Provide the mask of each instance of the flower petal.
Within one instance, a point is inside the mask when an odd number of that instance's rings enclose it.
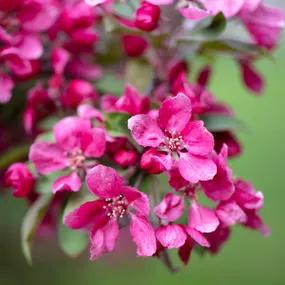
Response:
[[[140,217],[132,214],[131,216],[132,220],[130,226],[130,231],[132,238],[136,244],[137,246],[137,255],[142,256],[152,256],[156,251],[156,241],[154,229],[152,227],[145,217]]]
[[[79,229],[86,228],[92,224],[96,222],[96,218],[97,220],[101,219],[100,216],[103,212],[104,201],[100,200],[95,200],[97,201],[93,201],[87,202],[83,204],[78,208],[67,214],[64,218],[64,224],[70,228],[73,229]],[[101,224],[101,222],[98,223]]]
[[[163,132],[162,131],[159,127],[155,119],[154,119],[149,115],[145,115],[141,114],[143,115],[136,115],[132,117],[128,120],[128,127],[132,134],[132,135],[138,144],[147,147],[157,147],[163,142],[164,136]]]
[[[183,140],[187,148],[188,152],[197,155],[207,155],[213,151],[214,147],[214,140],[213,136],[204,126],[204,122],[202,121],[190,121],[186,126],[182,132]]]
[[[122,179],[114,169],[110,167],[107,167],[102,165],[98,165],[89,170],[86,177],[86,182],[89,190],[94,194],[100,197],[101,198],[111,198],[116,197],[120,195],[123,183]]]
[[[182,247],[185,242],[187,237],[182,227],[178,225],[166,225],[168,226],[163,226],[159,227],[156,231],[156,236],[158,240],[162,245],[164,247],[169,249]]]
[[[68,161],[62,150],[55,144],[50,143],[46,142],[36,142],[31,146],[29,154],[29,160],[35,164],[36,169],[38,173],[42,174],[46,174],[60,170],[61,170],[68,166]]]
[[[77,173],[76,172],[72,172],[71,174],[57,178],[52,185],[52,192],[55,193],[61,191],[76,192],[80,190],[81,186],[81,180]]]
[[[185,153],[182,153],[180,158],[178,162],[178,166],[180,173],[181,174],[183,178],[192,183],[196,183],[200,181],[206,181],[212,179],[215,175],[217,171],[217,169],[216,164],[212,161],[214,160],[204,157],[200,156],[196,156]]]
[[[114,250],[115,246],[118,236],[119,232],[119,228],[116,220],[110,220],[105,226],[92,232],[90,236],[91,243],[90,252],[90,258],[91,260],[95,260],[99,258],[101,256],[106,253],[112,252]]]
[[[12,94],[12,90],[14,86],[14,84],[11,78],[8,76],[4,74],[0,74],[0,103],[6,103],[11,100]]]
[[[205,233],[209,233],[215,231],[219,224],[219,221],[214,211],[208,208],[204,207],[200,205],[196,202],[192,200],[191,207],[189,213],[189,226],[195,229],[200,232]]]
[[[106,145],[106,137],[105,132],[103,129],[97,128],[93,128],[91,132],[92,136],[92,140],[89,145],[87,145],[86,149],[84,152],[85,155],[89,157],[96,157],[94,158],[100,157],[105,153]]]
[[[188,226],[188,227],[185,228],[186,231],[191,238],[200,245],[204,247],[210,247],[210,244],[204,236],[198,231],[193,228]]]
[[[162,130],[166,130],[170,133],[180,133],[184,128],[189,121],[191,117],[192,108],[190,99],[182,93],[180,93],[174,97],[168,98],[164,100],[160,107],[159,114],[158,123]]]
[[[133,187],[128,187],[126,186],[122,188],[122,194],[124,195],[128,202],[130,206],[134,208],[136,210],[136,214],[142,216],[148,216],[149,214],[150,209],[149,206],[149,200],[147,195],[137,189]]]

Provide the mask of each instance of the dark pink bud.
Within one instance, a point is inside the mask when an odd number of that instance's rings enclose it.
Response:
[[[207,65],[205,66],[200,70],[198,75],[197,80],[198,85],[204,87],[208,85],[211,75],[212,71],[211,66]]]
[[[131,166],[135,164],[138,158],[136,151],[132,150],[122,150],[118,152],[117,152],[114,157],[115,162],[122,167],[126,167]]]
[[[259,94],[263,91],[264,87],[264,82],[262,77],[256,70],[250,61],[241,61],[240,63],[242,78],[245,85],[249,90],[257,94]]]
[[[161,173],[165,171],[165,167],[164,166],[159,159],[158,154],[159,156],[159,152],[158,152],[154,149],[149,149],[143,154],[140,163],[140,167],[145,170],[151,174],[157,174]],[[162,157],[164,154],[161,153]]]
[[[123,36],[122,37],[122,41],[123,49],[126,55],[132,57],[137,57],[143,54],[148,45],[146,40],[143,38],[139,36],[129,35],[125,35]]]
[[[94,91],[93,87],[89,82],[82,80],[72,80],[65,91],[61,96],[61,101],[64,106],[68,108],[75,108],[86,99],[95,99],[97,96],[96,92]]]
[[[143,1],[140,7],[137,9],[135,17],[135,21],[134,23],[137,28],[142,30],[145,31],[151,31],[157,28],[158,27],[158,23],[160,16],[160,8],[157,6],[144,1]]]
[[[27,167],[24,163],[13,163],[8,169],[5,174],[5,184],[13,189],[13,196],[16,197],[27,197],[32,190],[35,181],[31,173]]]

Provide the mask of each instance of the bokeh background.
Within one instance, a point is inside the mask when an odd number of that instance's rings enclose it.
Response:
[[[240,285],[244,284],[259,285],[285,285],[285,224],[284,219],[285,191],[284,187],[285,169],[284,165],[285,157],[285,91],[284,87],[285,79],[285,48],[283,39],[280,49],[276,51],[273,61],[268,59],[263,60],[258,63],[258,68],[264,75],[267,85],[264,95],[259,97],[249,94],[241,84],[238,67],[230,59],[220,58],[215,68],[215,73],[210,89],[222,100],[231,104],[235,111],[237,116],[247,124],[249,131],[240,134],[240,138],[244,146],[244,151],[241,157],[232,161],[231,164],[236,174],[252,181],[258,190],[262,190],[265,195],[265,206],[262,213],[266,223],[270,227],[272,232],[271,236],[264,238],[258,233],[240,228],[235,229],[229,241],[218,255],[214,256],[207,255],[202,257],[193,253],[189,266],[181,269],[180,273],[170,274],[160,261],[155,259],[139,259],[134,256],[133,250],[123,246],[123,251],[94,263],[89,262],[86,254],[76,260],[70,260],[62,254],[54,241],[42,241],[37,243],[34,250],[35,256],[33,267],[27,265],[22,255],[20,245],[20,224],[26,208],[23,202],[12,198],[8,193],[0,198],[0,285],[37,284],[45,285],[56,284],[68,285],[89,284],[99,285],[104,284],[131,284],[140,285],[151,284],[162,285],[175,284],[179,285],[188,284],[202,285],[215,284]],[[285,8],[284,1],[269,1]]]

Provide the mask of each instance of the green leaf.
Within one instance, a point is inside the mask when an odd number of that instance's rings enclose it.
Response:
[[[129,136],[129,131],[127,127],[128,124],[129,114],[123,113],[114,112],[110,113],[107,113],[105,117],[106,121],[105,125],[107,130],[110,135],[114,137]]]
[[[109,74],[104,76],[97,82],[96,87],[100,92],[105,93],[111,93],[117,95],[121,95],[123,91],[124,87],[124,81],[114,76],[114,75]]]
[[[140,1],[138,0],[126,0],[126,1],[119,3],[121,2],[117,2],[113,4],[113,9],[116,14],[121,15],[121,16],[131,18],[136,10],[139,6]]]
[[[2,154],[1,153],[0,162],[0,169],[2,170],[6,168],[13,163],[19,161],[24,160],[28,155],[28,154],[30,146],[31,145],[26,144],[15,146],[14,146],[10,148]]]
[[[39,135],[37,137],[38,140],[46,142],[53,142],[54,140],[54,136],[52,131],[48,131],[50,132],[46,132],[42,133]]]
[[[55,116],[50,116],[44,119],[39,123],[39,127],[43,130],[46,130],[47,131],[52,129],[56,122],[57,123],[59,120],[59,118]]]
[[[81,231],[70,230],[70,229],[66,227],[63,223],[60,223],[59,230],[59,243],[60,247],[67,256],[74,258],[78,256],[85,250],[88,243],[88,238],[86,233]]]
[[[46,195],[42,195],[33,203],[24,217],[21,229],[21,240],[22,250],[25,257],[27,261],[31,266],[32,263],[32,258],[31,251],[33,238],[36,232],[38,227],[42,221],[47,211],[53,196],[52,194],[44,194]]]
[[[206,35],[215,37],[217,36],[225,30],[226,26],[226,20],[223,14],[224,13],[219,13],[214,17],[213,18],[211,22],[206,28],[202,29],[202,33],[206,34]]]
[[[127,63],[126,70],[126,82],[130,83],[140,91],[143,93],[146,93],[150,86],[152,82],[153,76],[153,70],[150,64],[142,60],[131,60]]]
[[[63,171],[61,171],[57,172],[51,173],[45,176],[40,176],[38,180],[37,181],[36,189],[38,193],[52,193],[52,185],[55,180],[60,177],[67,174]]]
[[[246,128],[244,124],[241,121],[234,117],[228,116],[213,116],[215,115],[210,116],[204,115],[206,116],[201,116],[201,119],[204,121],[205,125],[208,130],[213,132],[216,131],[221,131],[236,130],[234,131],[241,130],[245,130]]]

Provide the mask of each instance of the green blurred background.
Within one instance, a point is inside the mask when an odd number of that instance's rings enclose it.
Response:
[[[221,285],[225,284],[238,285],[246,284],[257,285],[280,285],[285,284],[285,256],[284,243],[285,239],[284,218],[285,191],[282,180],[285,176],[285,129],[284,125],[285,113],[285,93],[284,89],[285,77],[285,50],[283,46],[275,53],[275,62],[268,60],[259,61],[258,67],[266,79],[267,85],[264,95],[260,97],[249,94],[241,85],[238,68],[230,59],[220,59],[215,69],[215,74],[211,88],[220,99],[230,103],[233,107],[238,117],[244,121],[249,127],[250,131],[239,135],[244,147],[244,151],[242,156],[231,163],[236,174],[253,182],[257,189],[263,191],[265,195],[265,206],[262,213],[266,223],[270,227],[272,232],[271,236],[264,238],[258,233],[240,228],[235,229],[229,241],[218,255],[214,256],[207,255],[203,257],[193,254],[189,266],[181,269],[180,273],[170,274],[157,259],[138,259],[131,253],[126,253],[130,258],[125,259],[122,252],[93,263],[89,262],[86,255],[74,260],[70,260],[61,253],[55,242],[45,241],[35,247],[35,258],[33,268],[27,265],[22,255],[20,245],[20,227],[21,219],[25,211],[25,206],[23,202],[12,198],[8,193],[0,198],[0,285],[37,284],[60,284],[64,285],[93,284],[137,284],[164,284],[193,284],[198,285],[217,284]]]

